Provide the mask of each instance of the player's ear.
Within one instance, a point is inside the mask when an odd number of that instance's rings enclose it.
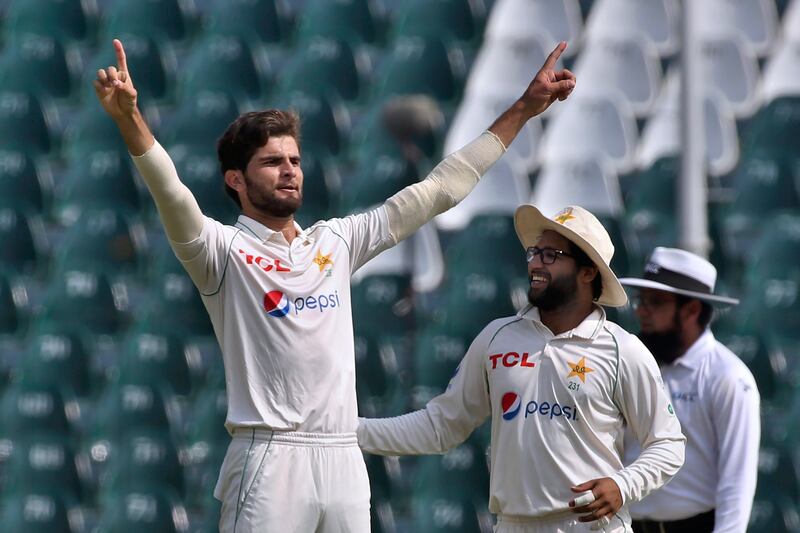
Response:
[[[237,191],[241,191],[244,189],[245,185],[243,174],[240,170],[230,169],[224,172],[224,180],[226,184],[231,188]]]

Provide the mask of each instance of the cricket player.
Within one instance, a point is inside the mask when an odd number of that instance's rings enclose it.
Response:
[[[464,441],[475,428],[491,415],[489,511],[498,515],[496,533],[584,532],[594,528],[616,533],[631,530],[628,506],[668,481],[683,464],[685,440],[651,354],[638,339],[607,319],[602,306],[622,306],[628,298],[609,266],[614,249],[606,230],[592,214],[578,206],[567,207],[549,220],[531,205],[522,205],[515,213],[515,228],[527,255],[530,304],[515,316],[494,320],[474,339],[445,392],[429,402],[425,408],[402,416],[384,419],[360,419],[357,438],[363,450],[384,455],[442,453]],[[643,449],[637,460],[625,468],[622,462],[624,426],[628,425]]]
[[[743,361],[716,339],[709,327],[715,308],[737,305],[739,300],[715,293],[717,270],[709,261],[693,253],[675,248],[657,247],[651,254],[641,278],[623,278],[620,283],[638,290],[635,307],[640,326],[639,337],[651,351],[660,367],[677,414],[687,438],[685,466],[669,484],[631,507],[634,532],[639,533],[665,533],[690,531],[700,533],[744,533],[747,528],[756,487],[760,441],[760,396],[754,377]],[[624,450],[626,460],[634,460],[639,452],[634,442]]]
[[[217,144],[226,189],[243,210],[236,224],[229,227],[203,215],[189,189],[182,184],[166,151],[155,140],[137,107],[137,96],[121,42],[113,40],[118,64],[98,71],[94,86],[101,105],[116,123],[155,202],[169,242],[201,294],[223,353],[228,403],[226,426],[233,438],[221,469],[214,495],[222,501],[220,532],[362,533],[370,530],[368,477],[356,439],[357,415],[353,330],[350,295],[350,275],[371,258],[405,238],[434,217],[462,200],[531,118],[545,111],[554,101],[567,99],[575,85],[575,76],[567,70],[553,70],[567,43],[561,43],[554,49],[521,97],[473,142],[443,160],[426,179],[397,193],[382,205],[366,213],[320,222],[304,230],[293,219],[302,202],[303,184],[298,120],[292,113],[273,109],[243,114],[228,127]]]

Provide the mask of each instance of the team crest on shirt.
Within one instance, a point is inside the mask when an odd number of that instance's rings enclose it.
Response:
[[[594,369],[587,367],[586,358],[584,355],[581,359],[574,363],[568,361],[568,365],[570,369],[567,379],[576,377],[580,379],[581,384],[585,384],[587,374],[594,371]],[[580,384],[575,381],[570,381],[568,385],[571,390],[577,390],[580,388]]]
[[[330,277],[332,275],[334,263],[331,258],[332,253],[328,253],[327,255],[323,254],[321,250],[319,250],[316,256],[313,260],[313,263],[319,267],[320,272],[326,271],[326,277]]]

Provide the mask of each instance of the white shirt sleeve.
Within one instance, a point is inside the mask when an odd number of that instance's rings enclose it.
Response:
[[[402,455],[443,453],[463,442],[491,413],[491,406],[485,364],[485,357],[489,342],[496,328],[491,323],[475,338],[444,393],[432,399],[425,408],[402,416],[379,419],[360,418],[357,433],[360,447],[366,452],[384,455]]]
[[[635,461],[611,477],[619,486],[624,504],[637,501],[669,481],[677,472],[684,462],[686,440],[663,385],[660,371],[653,357],[639,339],[627,333],[616,337],[619,343],[620,369],[616,399],[629,427],[641,446],[642,452]]]
[[[366,212],[348,216],[343,218],[335,218],[322,222],[321,225],[327,227],[342,239],[346,243],[349,253],[351,274],[372,258],[388,248],[393,246],[397,243],[390,234],[386,211],[384,205]]]
[[[715,428],[719,445],[717,466],[718,474],[714,533],[746,532],[756,487],[759,448],[760,444],[760,402],[757,387],[751,375],[743,367],[726,374],[719,380],[713,390],[711,411],[714,415],[712,422]]]

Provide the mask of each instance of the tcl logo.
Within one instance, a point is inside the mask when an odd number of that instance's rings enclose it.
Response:
[[[512,351],[504,354],[501,353],[489,355],[489,359],[492,363],[492,369],[496,369],[500,361],[504,367],[513,367],[518,365],[522,367],[526,367],[531,368],[535,367],[535,363],[528,360],[529,356],[528,351],[521,354]]]
[[[280,259],[273,259],[260,256],[256,256],[246,253],[243,249],[238,249],[239,253],[244,255],[247,265],[255,265],[266,272],[272,271],[273,269],[277,272],[291,272],[290,268],[281,265]]]

